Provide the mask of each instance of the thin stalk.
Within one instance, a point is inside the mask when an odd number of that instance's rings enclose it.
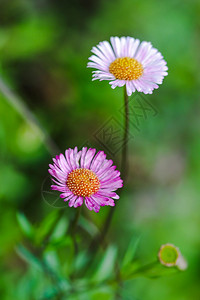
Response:
[[[55,154],[59,153],[59,149],[57,147],[54,142],[43,127],[41,125],[34,115],[29,109],[21,98],[16,95],[7,85],[0,77],[0,91],[4,96],[8,103],[12,106],[39,136],[41,140],[51,155],[55,155]]]
[[[129,113],[128,100],[128,96],[126,91],[126,87],[124,87],[124,112],[125,116],[124,121],[124,128],[123,145],[121,159],[121,175],[123,180],[123,184],[125,185],[127,177],[127,163],[128,143],[129,123]],[[110,226],[114,213],[116,209],[115,207],[111,207],[108,214],[103,226],[100,236],[95,237],[93,241],[92,241],[90,245],[89,250],[95,253],[94,251],[98,246],[99,244],[103,244],[105,238]],[[120,190],[119,193],[120,195],[122,190]]]
[[[128,152],[128,143],[129,125],[129,111],[128,100],[128,96],[126,91],[126,87],[124,87],[124,111],[125,115],[124,122],[124,129],[123,146],[122,150],[121,167],[121,174],[123,181],[124,185],[125,185],[127,177],[128,171],[128,158],[127,160]]]
[[[150,263],[145,265],[138,268],[130,274],[127,276],[121,279],[126,280],[128,280],[138,276],[138,274],[144,274],[145,272],[149,272],[148,271],[153,269],[156,265],[160,265],[160,264],[157,259],[156,261],[154,261]]]

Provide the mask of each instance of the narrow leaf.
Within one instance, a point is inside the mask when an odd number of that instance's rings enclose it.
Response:
[[[34,229],[32,225],[28,220],[23,213],[17,212],[17,215],[16,215],[18,223],[21,229],[25,236],[29,238],[33,238],[34,234]]]
[[[135,256],[136,250],[137,250],[140,239],[140,238],[139,236],[136,240],[135,238],[136,237],[132,238],[130,243],[129,244],[128,248],[124,256],[124,258],[122,264],[122,268],[124,268],[133,261],[133,260]]]
[[[79,222],[80,226],[87,232],[92,236],[94,236],[98,234],[99,232],[98,228],[89,220],[84,217],[85,216],[81,216]]]
[[[17,252],[20,257],[29,264],[37,269],[41,271],[43,270],[43,265],[37,257],[33,255],[30,251],[23,246],[21,245],[19,245],[16,249]]]
[[[106,279],[112,274],[114,270],[114,266],[116,259],[117,255],[117,251],[116,247],[112,245],[113,246],[108,247],[101,261],[95,274],[93,278],[96,281],[102,281]]]
[[[68,219],[65,217],[64,217],[60,219],[56,225],[54,230],[53,230],[52,234],[50,238],[50,240],[55,242],[56,241],[60,240],[61,239],[65,236],[69,223]]]
[[[49,214],[48,214],[37,229],[36,235],[36,239],[37,243],[41,243],[45,238],[47,235],[51,233],[51,230],[53,230],[56,222],[59,216],[59,210],[54,210]]]

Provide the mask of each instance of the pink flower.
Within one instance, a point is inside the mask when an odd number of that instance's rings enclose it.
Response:
[[[163,79],[168,73],[166,72],[168,69],[162,55],[157,49],[153,48],[150,42],[140,41],[131,37],[110,37],[111,44],[106,41],[101,42],[91,50],[94,54],[89,59],[90,61],[87,66],[98,70],[93,71],[93,80],[99,79],[100,81],[105,80],[109,80],[112,88],[126,86],[128,97],[137,90],[138,92],[142,92],[146,94],[152,94],[153,90],[159,88],[158,84],[162,83]]]
[[[123,182],[120,176],[120,172],[116,170],[116,166],[113,166],[113,160],[106,160],[106,156],[103,151],[99,151],[95,156],[96,149],[83,147],[79,152],[76,146],[74,149],[68,149],[65,151],[65,155],[61,154],[52,159],[54,163],[49,165],[50,167],[49,171],[55,184],[51,186],[52,190],[57,190],[61,192],[60,197],[64,199],[64,201],[68,201],[70,207],[74,206],[75,208],[82,205],[84,199],[86,207],[90,210],[94,210],[95,212],[99,212],[101,206],[107,205],[112,206],[116,205],[113,199],[119,199],[119,196],[114,192],[123,186]]]

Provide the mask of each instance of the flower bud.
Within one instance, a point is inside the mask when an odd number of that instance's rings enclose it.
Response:
[[[185,270],[187,267],[187,262],[183,257],[180,251],[177,247],[172,244],[168,244],[162,245],[158,253],[158,257],[161,264],[167,267],[176,267],[180,270]]]

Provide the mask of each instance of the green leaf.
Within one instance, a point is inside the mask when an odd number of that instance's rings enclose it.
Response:
[[[91,296],[92,300],[100,300],[98,299],[109,300],[114,299],[113,295],[113,291],[109,288],[101,287],[103,288],[96,289],[94,292],[93,291]]]
[[[65,216],[61,218],[56,225],[50,238],[50,241],[54,242],[59,241],[64,237],[65,237],[67,229],[68,229],[69,223],[68,219]]]
[[[53,241],[48,243],[48,245],[46,245],[45,249],[48,251],[55,249],[57,249],[57,250],[64,247],[72,247],[73,249],[73,241],[71,237],[72,236],[66,236],[59,240]]]
[[[134,278],[143,276],[149,278],[155,279],[160,277],[163,276],[170,275],[178,272],[177,268],[175,267],[168,268],[160,264],[160,262],[156,261],[142,266],[140,266],[128,274],[124,278],[124,280],[129,280],[134,279]]]
[[[23,213],[17,212],[17,220],[20,227],[25,236],[31,239],[34,237],[34,229],[32,225],[28,220]]]
[[[92,236],[92,237],[97,235],[99,232],[98,228],[90,221],[83,216],[80,216],[79,223],[82,228]]]
[[[50,251],[45,251],[44,256],[44,261],[48,266],[54,270],[58,271],[60,268],[60,264],[59,259],[57,253],[53,250],[48,250]]]
[[[31,253],[28,249],[21,245],[19,245],[16,249],[17,252],[20,257],[29,264],[35,268],[40,271],[43,271],[43,265],[39,259]]]
[[[44,264],[48,269],[51,274],[54,274],[54,278],[56,278],[59,288],[63,290],[68,290],[70,287],[70,285],[67,278],[66,277],[66,273],[64,278],[62,275],[62,267],[60,263],[59,257],[55,250],[48,250],[50,251],[45,251],[44,256]]]
[[[85,266],[89,259],[88,254],[88,252],[87,251],[83,251],[79,253],[78,254],[75,258],[74,267],[75,270],[78,271],[80,270]]]
[[[101,281],[105,280],[113,274],[114,268],[115,263],[117,255],[117,248],[114,246],[112,245],[108,247],[99,265],[96,272],[93,277],[93,280],[97,281]]]
[[[97,300],[101,299],[106,300],[114,300],[115,296],[113,294],[113,290],[109,287],[105,286],[99,287],[95,285],[95,286],[88,288],[90,289],[85,290],[85,289],[77,294],[77,297],[71,298],[71,297],[66,299],[69,300],[67,299],[73,300],[71,299],[76,300]]]
[[[59,290],[54,287],[49,287],[49,288],[45,290],[40,299],[43,300],[48,300],[53,299],[51,300],[55,299],[55,297],[59,295]]]
[[[59,210],[54,210],[46,216],[39,226],[36,231],[36,242],[39,244],[45,239],[48,234],[50,234],[51,230],[54,230],[54,227],[59,216]]]
[[[135,238],[136,237],[132,238],[130,243],[129,244],[128,248],[124,256],[124,258],[122,262],[122,268],[124,268],[130,264],[133,260],[135,256],[136,250],[137,250],[140,239],[140,238],[139,236],[136,240]]]

